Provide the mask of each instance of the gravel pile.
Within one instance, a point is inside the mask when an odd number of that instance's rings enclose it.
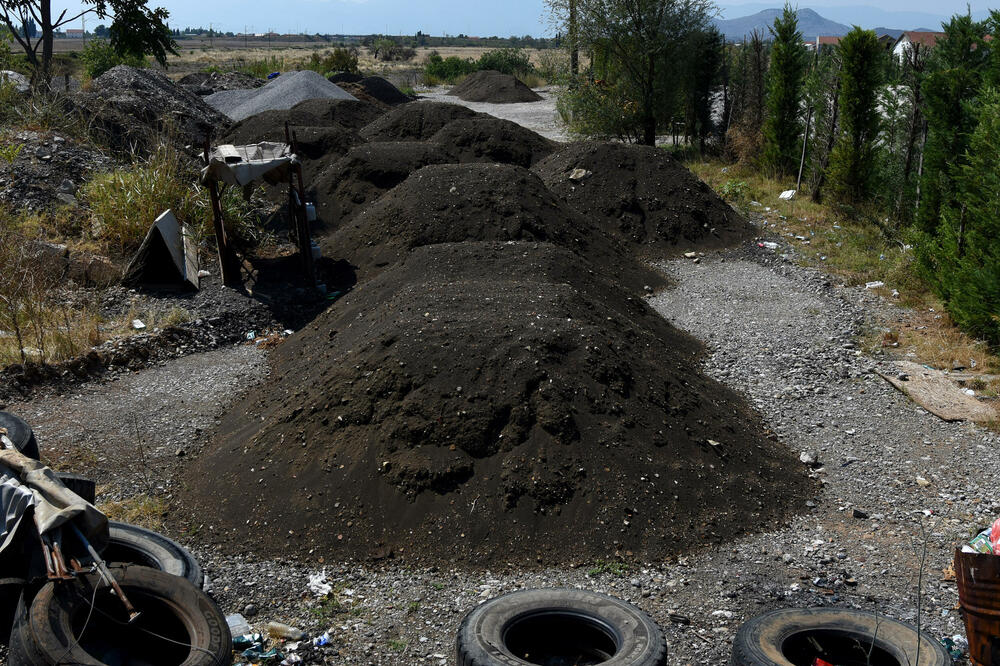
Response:
[[[351,100],[355,98],[316,72],[307,70],[285,73],[260,88],[247,90],[230,90],[216,93],[205,98],[207,103],[233,120],[239,121],[267,110],[288,110],[300,102],[315,99],[344,99]]]
[[[0,86],[5,85],[12,85],[19,93],[27,93],[30,89],[30,83],[29,79],[20,73],[8,70],[0,70]]]
[[[201,146],[207,136],[218,136],[230,126],[230,120],[205,103],[202,98],[174,83],[155,70],[118,65],[92,81],[88,89],[74,96],[73,101],[78,110],[86,116],[91,130],[101,135],[104,143],[116,151],[131,153],[134,147],[140,150],[148,149],[164,137],[181,147],[186,145]]]
[[[517,103],[542,101],[542,97],[536,93],[514,76],[491,70],[485,70],[472,73],[456,86],[450,90],[448,94],[470,102],[495,103]]]

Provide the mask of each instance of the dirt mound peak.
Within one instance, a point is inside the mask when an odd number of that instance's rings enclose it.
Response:
[[[566,249],[535,242],[466,242],[420,247],[399,264],[354,291],[275,351],[272,384],[235,407],[224,419],[220,434],[185,480],[191,489],[188,508],[220,538],[241,549],[250,537],[264,554],[295,552],[332,557],[381,558],[392,554],[438,562],[464,561],[481,567],[506,562],[578,563],[616,554],[659,560],[707,542],[727,542],[740,532],[773,524],[810,488],[797,459],[770,437],[742,398],[698,373],[698,343],[674,329],[640,300],[595,273],[587,262]]]
[[[542,97],[514,76],[491,70],[481,70],[471,74],[447,93],[456,96],[465,101],[492,103],[520,103],[541,101]]]
[[[453,120],[472,118],[482,115],[466,107],[455,104],[436,102],[418,102],[420,103],[402,105],[391,110],[361,130],[361,134],[366,140],[374,142],[383,141],[425,141],[430,139],[440,130]]]
[[[568,143],[533,167],[551,191],[577,211],[603,220],[604,228],[635,246],[672,250],[725,247],[743,239],[753,231],[745,219],[691,172],[662,149],[621,143],[588,141]],[[569,178],[575,171],[583,177]]]
[[[406,180],[410,174],[429,164],[444,164],[451,160],[438,145],[421,142],[378,142],[360,144],[352,147],[343,157],[328,166],[316,179],[311,188],[314,192],[319,217],[328,229],[337,228],[357,211],[373,203],[384,193]]]
[[[341,99],[313,99],[298,103],[288,112],[290,121],[294,124],[316,126],[320,126],[335,123],[353,130],[359,130],[372,123],[385,113],[385,108],[366,101]]]
[[[251,75],[238,72],[196,72],[187,75],[178,80],[178,85],[186,88],[200,96],[206,96],[221,91],[260,88],[267,82]]]
[[[516,165],[528,168],[553,152],[558,147],[556,143],[514,122],[489,116],[453,120],[432,137],[431,141],[438,144],[459,162],[496,162]]]

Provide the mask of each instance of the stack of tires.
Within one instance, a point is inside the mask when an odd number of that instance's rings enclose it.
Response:
[[[78,576],[71,580],[33,582],[15,577],[5,578],[8,572],[0,571],[0,638],[8,642],[8,665],[17,666],[132,664],[202,666],[230,664],[232,638],[224,616],[206,592],[210,584],[196,559],[186,549],[168,537],[141,527],[110,521],[109,542],[101,554],[121,589],[140,615],[130,618],[123,604],[97,572]],[[0,426],[17,449],[34,460],[39,458],[38,443],[30,427],[19,417],[0,411]],[[94,482],[74,474],[58,474],[65,485],[86,500],[94,503]]]

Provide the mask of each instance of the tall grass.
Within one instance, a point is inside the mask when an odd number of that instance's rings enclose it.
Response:
[[[126,256],[137,249],[155,219],[167,209],[171,209],[178,220],[186,224],[199,243],[211,237],[212,219],[210,199],[206,190],[197,183],[197,173],[185,164],[182,157],[167,144],[161,144],[148,159],[93,177],[81,190],[80,197],[91,212],[91,234],[118,256]],[[241,191],[231,187],[222,192],[222,203],[227,229],[237,244],[253,244],[261,239],[254,202],[244,200]]]

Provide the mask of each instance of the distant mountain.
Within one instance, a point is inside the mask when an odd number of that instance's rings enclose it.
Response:
[[[726,37],[730,41],[738,41],[750,35],[755,29],[760,32],[766,37],[770,36],[769,28],[773,26],[774,20],[782,14],[782,9],[770,8],[758,12],[749,16],[729,19],[714,19],[714,24]],[[818,35],[842,36],[849,32],[850,27],[824,18],[812,9],[799,9],[797,13],[799,30],[806,41],[814,41]]]
[[[887,34],[897,40],[904,31],[905,30],[890,28],[880,27],[872,28],[876,35],[880,35]]]
[[[940,24],[947,21],[952,13],[965,13],[964,3],[956,3],[956,9],[949,13],[946,8],[942,14],[920,10],[929,6],[929,3],[912,3],[912,8],[902,9],[903,4],[895,3],[891,8],[888,3],[872,3],[868,5],[851,5],[849,0],[842,0],[845,4],[838,6],[828,0],[816,0],[807,6],[826,18],[849,26],[858,25],[866,29],[881,29],[877,26],[890,26],[897,30],[917,30],[918,26],[928,26],[927,31],[941,31]],[[722,13],[722,18],[744,17],[764,9],[769,9],[780,6],[780,2],[742,2],[721,0],[718,4]],[[973,12],[974,20],[984,20],[988,15],[988,11],[978,10]],[[799,0],[799,8],[806,4]]]

